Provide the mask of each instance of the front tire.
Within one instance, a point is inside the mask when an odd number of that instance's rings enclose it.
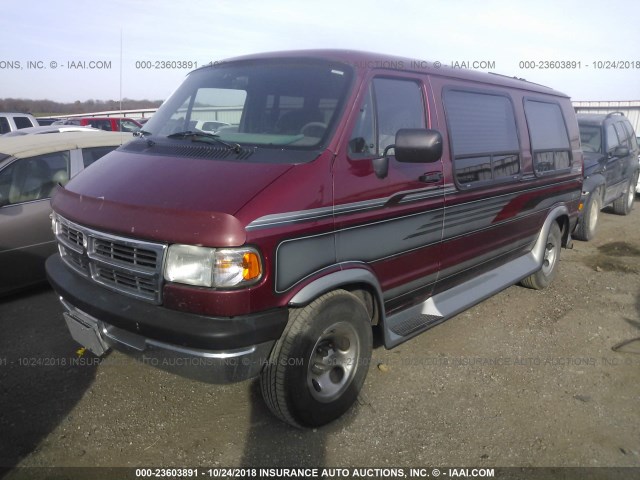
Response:
[[[595,190],[590,196],[582,216],[579,221],[573,236],[579,240],[588,241],[594,237],[600,212],[602,207],[602,203],[599,190]]]
[[[291,310],[288,323],[281,337],[276,343],[260,377],[261,388],[264,400],[272,412],[283,421],[297,427],[311,427],[320,426],[335,420],[348,410],[356,400],[366,378],[372,350],[372,330],[366,307],[356,296],[344,290],[335,290],[322,296],[303,308]]]
[[[613,202],[613,209],[614,213],[621,215],[628,215],[632,210],[634,205],[635,199],[635,188],[637,181],[637,175],[634,175],[627,185],[623,195]]]
[[[557,274],[562,238],[561,230],[557,222],[554,221],[549,231],[546,241],[543,262],[540,270],[521,281],[521,284],[526,287],[538,290],[546,288],[553,280]]]

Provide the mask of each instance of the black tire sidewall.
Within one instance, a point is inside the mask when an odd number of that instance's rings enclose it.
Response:
[[[303,426],[318,426],[323,425],[339,417],[349,409],[356,400],[367,374],[372,350],[372,336],[371,325],[364,305],[354,296],[346,292],[329,298],[317,307],[297,336],[289,354],[290,362],[296,362],[287,366],[285,372],[285,382],[287,393],[287,403],[294,418]],[[357,360],[356,372],[349,385],[339,398],[329,403],[320,402],[312,396],[307,383],[307,374],[311,355],[317,341],[325,330],[340,320],[349,320],[355,329],[360,341],[360,356]]]

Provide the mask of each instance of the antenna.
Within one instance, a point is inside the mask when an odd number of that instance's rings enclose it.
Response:
[[[120,70],[119,93],[119,103],[120,115],[122,115],[122,88],[123,66],[123,31],[121,26],[120,31]]]

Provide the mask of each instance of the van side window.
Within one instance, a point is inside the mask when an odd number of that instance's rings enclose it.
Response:
[[[425,111],[423,98],[420,85],[414,81],[383,78],[375,78],[370,86],[360,111],[360,116],[349,141],[349,152],[355,154],[382,155],[386,147],[395,143],[395,136],[398,130],[405,128],[425,128]]]
[[[354,154],[372,155],[376,154],[376,138],[374,124],[374,117],[373,96],[372,87],[368,88],[365,99],[360,109],[358,120],[352,133],[349,142],[349,153]]]
[[[571,150],[567,130],[559,104],[530,100],[525,100],[524,107],[529,133],[533,157],[534,170],[537,175],[566,169],[571,167]]]
[[[378,154],[382,155],[386,147],[395,143],[395,136],[398,130],[405,128],[425,128],[425,115],[423,98],[418,84],[412,81],[378,78],[373,81],[377,111],[378,143]]]
[[[520,174],[519,142],[513,107],[509,97],[487,93],[464,91],[451,89],[444,92],[444,103],[450,135],[456,181],[463,188],[468,188],[477,184],[514,178]]]

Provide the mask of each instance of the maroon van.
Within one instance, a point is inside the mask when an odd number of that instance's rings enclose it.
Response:
[[[392,348],[517,282],[541,290],[556,276],[561,247],[570,245],[581,194],[582,160],[576,118],[568,97],[554,90],[514,78],[434,66],[421,61],[347,51],[305,51],[254,55],[232,59],[195,70],[147,123],[138,138],[116,150],[62,188],[53,199],[53,226],[60,252],[47,260],[47,273],[66,310],[65,318],[73,338],[99,356],[113,346],[144,358],[150,364],[212,382],[229,382],[259,376],[265,401],[276,416],[295,426],[320,426],[340,416],[353,404],[366,378],[372,349],[372,326],[381,333],[385,347]],[[209,119],[227,124],[212,134],[196,127]]]

